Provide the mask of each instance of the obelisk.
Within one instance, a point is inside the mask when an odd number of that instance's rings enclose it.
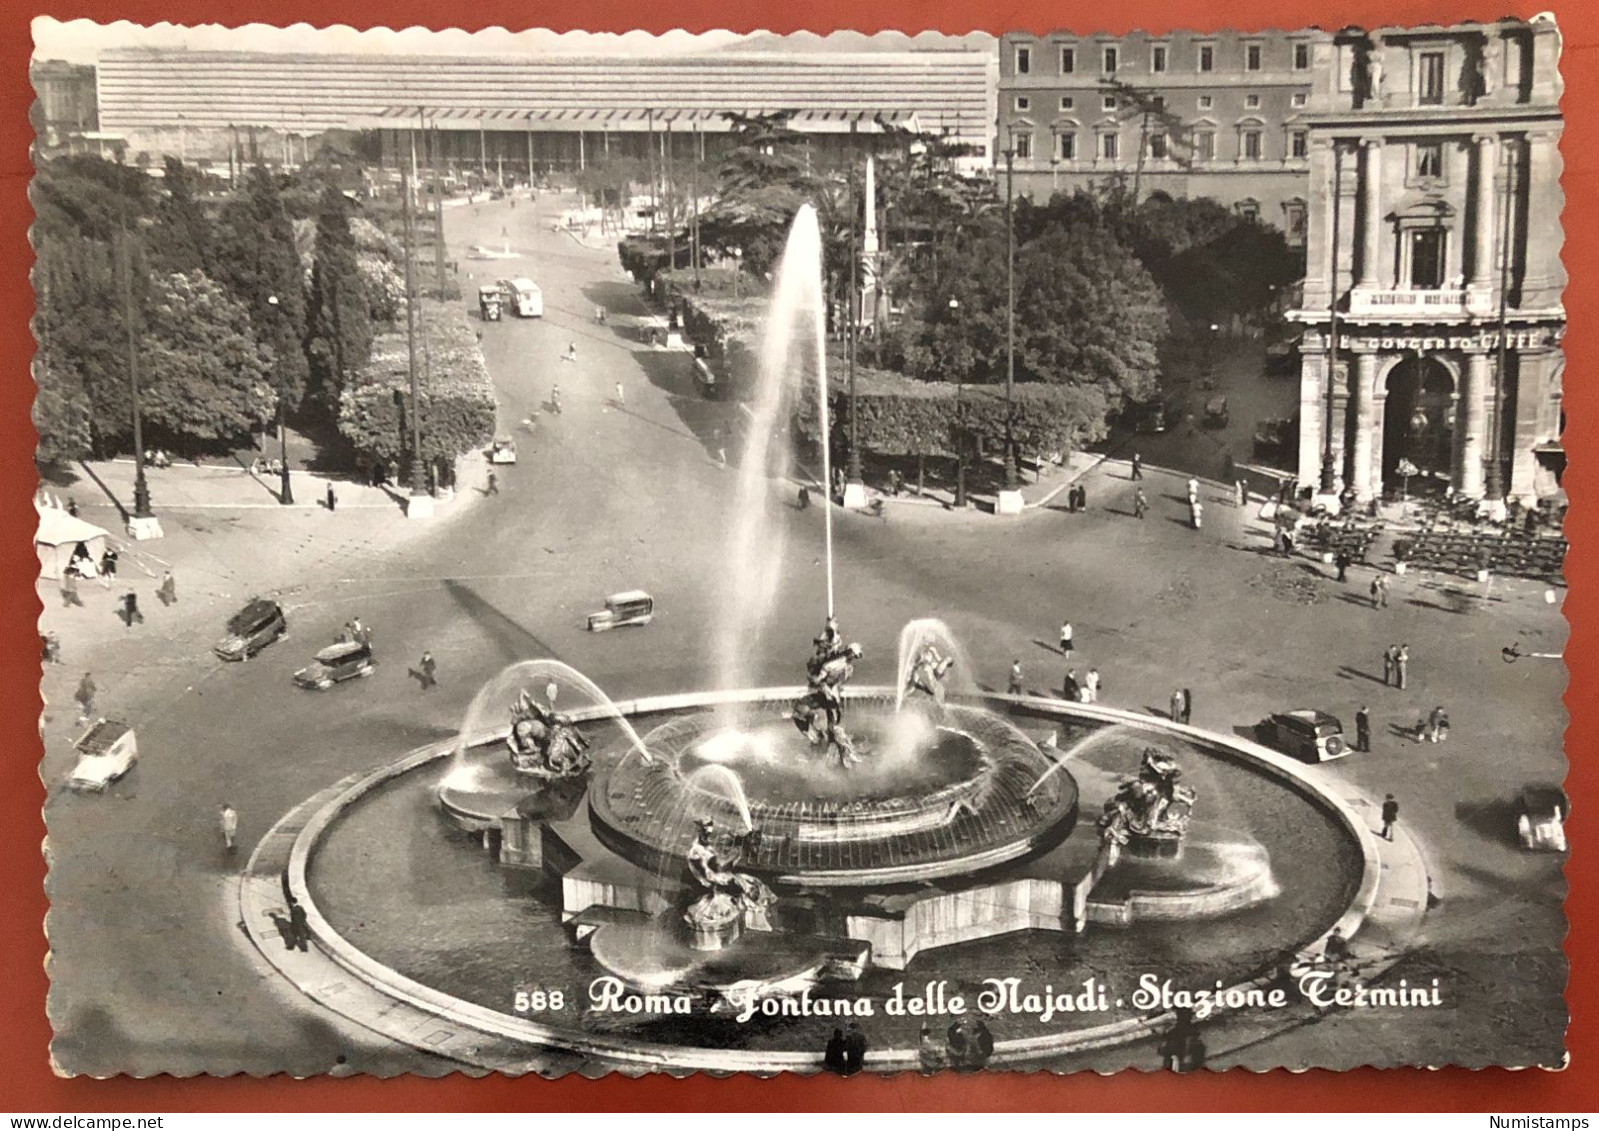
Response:
[[[878,297],[877,282],[879,246],[878,241],[874,159],[869,155],[866,164],[864,202],[864,225],[861,252],[861,270],[860,319],[865,326],[876,328]]]

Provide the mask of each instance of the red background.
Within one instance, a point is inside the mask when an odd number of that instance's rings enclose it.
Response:
[[[1407,25],[1555,11],[1564,32],[1566,260],[1573,276],[1564,301],[1570,318],[1566,390],[1571,592],[1564,609],[1571,620],[1568,753],[1573,797],[1569,952],[1576,960],[1569,987],[1571,1068],[1564,1072],[1365,1070],[1349,1073],[1310,1072],[1078,1075],[991,1073],[966,1077],[651,1079],[416,1079],[57,1079],[48,1066],[41,805],[45,796],[38,776],[36,559],[31,550],[34,434],[28,421],[32,396],[27,182],[30,175],[29,15],[21,4],[0,9],[0,358],[0,531],[0,577],[12,597],[0,603],[0,688],[10,689],[0,720],[0,874],[5,876],[0,924],[0,969],[9,992],[0,996],[0,1107],[18,1111],[102,1112],[248,1110],[698,1110],[840,1110],[1456,1110],[1556,1112],[1599,1109],[1596,1000],[1595,843],[1599,843],[1599,775],[1587,760],[1599,746],[1599,709],[1592,705],[1599,659],[1593,643],[1599,587],[1592,587],[1595,467],[1589,460],[1599,388],[1587,382],[1599,359],[1599,273],[1579,267],[1599,260],[1599,224],[1581,222],[1595,204],[1594,174],[1599,145],[1599,6],[1585,0],[1534,3],[1482,0],[1476,10],[1455,0],[1131,0],[1109,6],[1077,0],[875,0],[720,0],[587,0],[581,5],[478,0],[469,6],[410,0],[79,0],[42,6],[51,17],[144,23],[294,23],[446,27],[548,27],[558,30],[830,30],[1049,31],[1058,28],[1106,32]]]

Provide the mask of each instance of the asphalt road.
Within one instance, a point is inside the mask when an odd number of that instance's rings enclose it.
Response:
[[[297,576],[290,637],[246,665],[219,665],[193,636],[150,644],[165,668],[136,716],[143,759],[134,774],[103,797],[51,793],[52,1002],[59,1062],[74,1072],[325,1071],[337,1065],[394,1073],[420,1060],[309,1007],[251,955],[227,900],[228,881],[252,843],[279,815],[325,784],[455,730],[474,692],[509,662],[546,655],[566,660],[617,698],[705,686],[714,676],[713,640],[729,568],[723,548],[735,476],[716,461],[716,430],[732,431],[737,407],[696,397],[687,354],[648,350],[631,335],[628,317],[644,310],[614,256],[548,231],[549,202],[454,209],[447,230],[468,296],[482,280],[530,273],[545,289],[546,317],[483,325],[485,353],[501,399],[502,429],[519,438],[520,463],[498,469],[499,495],[478,498],[395,550]],[[1447,1063],[1456,1047],[1547,1059],[1563,984],[1560,860],[1518,852],[1505,803],[1525,781],[1562,778],[1562,666],[1545,660],[1503,665],[1498,649],[1519,638],[1543,652],[1561,649],[1565,623],[1531,583],[1445,586],[1425,577],[1397,578],[1392,609],[1364,608],[1365,570],[1341,587],[1318,565],[1267,558],[1265,530],[1218,499],[1207,506],[1204,531],[1188,530],[1181,479],[1149,472],[1150,518],[1132,520],[1126,467],[1109,462],[1089,477],[1090,512],[1035,511],[1018,520],[898,505],[883,519],[841,514],[835,526],[839,616],[847,636],[866,645],[859,683],[892,682],[897,631],[911,617],[942,616],[967,645],[981,683],[1001,686],[1012,658],[1039,692],[1057,691],[1067,663],[1052,649],[1061,617],[1075,623],[1078,672],[1098,666],[1110,704],[1159,709],[1178,685],[1193,688],[1196,724],[1227,731],[1281,709],[1311,705],[1350,717],[1362,701],[1372,706],[1379,749],[1340,763],[1370,793],[1395,792],[1434,864],[1438,908],[1428,934],[1438,964],[1465,987],[1448,1025],[1392,1017],[1381,1032],[1424,1062]],[[820,508],[783,510],[787,568],[768,646],[752,662],[761,681],[795,682],[824,611]],[[356,614],[373,628],[381,666],[375,677],[318,694],[295,689],[290,674]],[[649,589],[660,612],[648,628],[589,635],[583,619],[610,591]],[[1268,1063],[1334,1037],[1360,1062],[1373,1030],[1353,1023],[1263,1042],[1250,1052]],[[1439,702],[1449,709],[1455,732],[1448,745],[1423,746],[1393,734]],[[1414,653],[1412,691],[1381,687],[1381,648],[1403,639]],[[215,813],[225,799],[241,812],[240,858],[223,854]],[[502,232],[523,258],[507,264],[464,259],[469,244],[499,245]],[[427,692],[407,672],[425,648],[437,658],[439,687]],[[66,761],[47,755],[46,780],[58,780]],[[612,312],[604,327],[592,319],[597,303]],[[564,412],[547,411],[557,382]]]

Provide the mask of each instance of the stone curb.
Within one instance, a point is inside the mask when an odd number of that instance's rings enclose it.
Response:
[[[422,747],[394,763],[350,776],[316,794],[279,821],[255,849],[240,889],[241,916],[247,932],[268,961],[312,1000],[392,1039],[465,1063],[513,1073],[536,1070],[542,1052],[561,1050],[614,1062],[625,1069],[665,1068],[763,1072],[819,1070],[819,1056],[799,1053],[688,1049],[581,1033],[524,1020],[468,1003],[417,983],[367,957],[336,933],[311,900],[306,874],[312,851],[341,809],[382,783],[450,754],[454,739]],[[1414,932],[1426,910],[1425,896],[1414,900],[1416,883],[1425,889],[1425,867],[1409,835],[1383,849],[1355,808],[1372,803],[1347,785],[1254,743],[1115,708],[1005,695],[987,695],[980,698],[1048,719],[1076,714],[1159,733],[1176,731],[1214,753],[1250,763],[1332,810],[1356,839],[1363,857],[1362,881],[1353,903],[1336,924],[1351,941],[1352,954],[1370,953],[1375,971],[1399,958],[1393,943]],[[997,1042],[992,1064],[1016,1064],[1121,1044],[1156,1034],[1172,1021],[1170,1013],[1120,1021],[1080,1031]],[[800,693],[800,688],[772,688],[738,692],[677,694],[616,703],[622,715],[649,714],[686,707],[780,699]],[[285,949],[266,912],[282,893],[277,882],[286,866],[290,889],[305,907],[317,948],[312,957]],[[878,1049],[867,1054],[868,1067],[881,1072],[918,1068],[917,1049]],[[851,697],[889,696],[891,688],[852,688]],[[1385,938],[1355,939],[1367,920]],[[1399,882],[1405,894],[1381,892],[1385,882]],[[580,718],[609,714],[604,707],[578,712]],[[1315,951],[1325,936],[1302,949]],[[1259,979],[1232,988],[1260,985]]]

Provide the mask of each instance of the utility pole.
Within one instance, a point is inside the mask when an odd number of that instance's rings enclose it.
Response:
[[[668,117],[662,141],[663,151],[663,167],[668,243],[668,271],[676,271],[676,242],[671,157],[672,121]]]
[[[127,527],[130,536],[138,540],[161,537],[163,533],[158,520],[153,513],[146,474],[142,433],[142,418],[140,405],[136,316],[132,280],[133,267],[131,241],[124,213],[120,244],[120,279],[125,319],[135,462],[134,510]]]
[[[646,113],[648,137],[646,147],[647,168],[650,182],[651,216],[651,231],[657,228],[659,203],[657,191],[657,181],[655,159],[654,110],[649,108]]]
[[[1508,359],[1508,289],[1510,278],[1511,243],[1513,234],[1512,203],[1519,166],[1516,143],[1506,139],[1505,145],[1504,188],[1501,201],[1503,216],[1501,237],[1496,370],[1494,374],[1492,428],[1486,495],[1490,507],[1502,512],[1506,494],[1506,486],[1502,467],[1504,429],[1503,424],[1505,375]]]
[[[435,259],[437,298],[442,303],[446,297],[444,232],[442,206],[442,187],[440,175],[437,165],[442,140],[435,125],[432,129],[432,141],[430,169],[434,201],[434,219]]]
[[[413,132],[411,143],[411,166],[409,179],[402,167],[402,194],[406,305],[412,453],[410,484],[411,491],[406,510],[407,517],[415,518],[432,517],[432,497],[427,494],[421,444],[421,410],[416,339],[417,331],[417,301],[414,264],[414,227],[411,194],[417,171],[415,136]]]
[[[1017,482],[1013,422],[1014,410],[1013,406],[1015,361],[1015,241],[1013,203],[1014,191],[1013,163],[1015,154],[1013,146],[1004,151],[1006,163],[1007,295],[1007,357],[1004,448],[1004,487],[999,496],[997,511],[1002,514],[1020,513],[1023,503]]]
[[[693,123],[695,160],[691,161],[691,181],[692,207],[690,236],[691,240],[691,258],[694,275],[694,287],[697,292],[700,287],[699,195],[699,165],[703,158],[702,140],[700,136],[698,119]]]

